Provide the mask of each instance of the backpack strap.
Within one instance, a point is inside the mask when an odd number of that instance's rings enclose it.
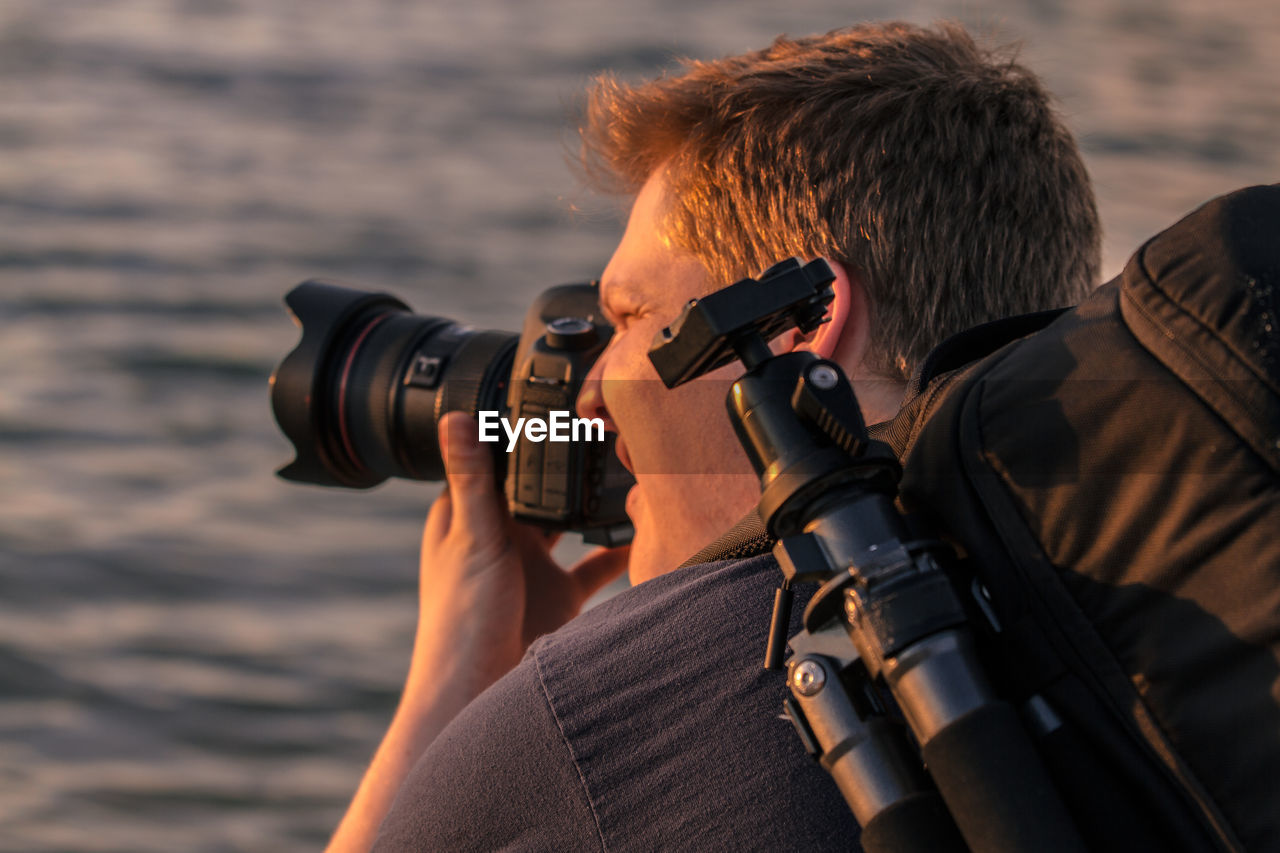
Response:
[[[981,324],[949,337],[929,352],[910,384],[908,390],[908,402],[926,388],[936,378],[987,356],[1006,345],[1043,329],[1070,309],[1059,308],[1000,319]]]

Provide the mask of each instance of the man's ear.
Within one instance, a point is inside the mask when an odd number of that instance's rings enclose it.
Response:
[[[839,360],[856,337],[859,344],[864,335],[856,333],[866,321],[865,300],[860,279],[844,265],[832,258],[824,258],[836,276],[830,285],[835,296],[827,309],[827,321],[808,334],[802,334],[797,330],[792,330],[788,349],[810,351],[823,358]]]

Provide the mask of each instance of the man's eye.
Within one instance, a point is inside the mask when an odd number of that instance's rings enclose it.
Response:
[[[624,330],[632,323],[642,319],[650,313],[648,307],[641,305],[625,305],[612,307],[604,312],[605,318],[617,329]]]

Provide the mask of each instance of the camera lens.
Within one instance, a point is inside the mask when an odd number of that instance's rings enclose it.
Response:
[[[302,330],[301,340],[273,372],[271,398],[276,421],[295,447],[296,459],[277,473],[286,479],[323,485],[369,488],[390,477],[437,481],[445,476],[436,431],[441,417],[449,411],[497,410],[506,413],[507,393],[518,336],[509,332],[476,330],[444,318],[413,314],[405,304],[386,294],[366,292],[310,280],[293,289],[284,300]]]

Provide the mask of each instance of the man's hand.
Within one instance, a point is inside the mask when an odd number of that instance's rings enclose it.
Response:
[[[477,693],[518,663],[530,643],[542,634],[555,630],[574,616],[592,594],[626,570],[627,548],[596,551],[566,571],[554,562],[549,552],[558,537],[512,519],[495,481],[491,450],[478,442],[478,426],[472,417],[454,412],[441,419],[442,449],[448,488],[433,505],[424,530],[420,566],[420,614],[414,670],[434,660],[440,642],[447,644],[449,656],[469,659]]]
[[[491,451],[479,443],[477,421],[462,413],[449,413],[440,422],[447,488],[434,503],[426,523],[421,550],[419,623],[409,675],[396,715],[330,844],[329,851],[368,851],[403,781],[426,748],[463,707],[519,662],[530,643],[538,636],[558,628],[576,614],[591,595],[627,568],[628,548],[596,551],[567,571],[555,563],[548,552],[556,538],[512,519],[495,482]]]

